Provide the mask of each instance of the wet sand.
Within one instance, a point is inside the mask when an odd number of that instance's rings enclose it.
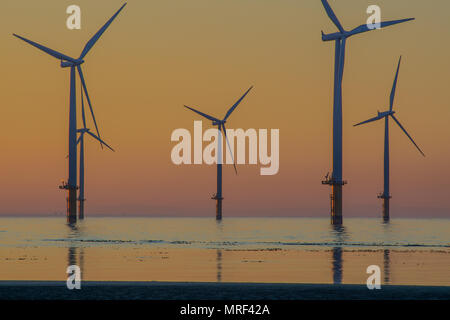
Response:
[[[131,247],[56,247],[8,247],[0,248],[0,280],[25,281],[65,281],[67,277],[66,270],[68,265],[78,265],[81,269],[83,281],[116,281],[137,282],[156,281],[160,282],[251,283],[331,284],[356,284],[365,286],[368,275],[365,271],[370,264],[380,266],[382,284],[399,285],[450,287],[450,250],[362,249],[339,248],[311,250],[290,250],[275,248],[248,250],[182,248]]]

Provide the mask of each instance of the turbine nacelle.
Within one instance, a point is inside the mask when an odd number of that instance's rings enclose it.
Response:
[[[84,63],[84,60],[80,59],[77,60],[73,60],[77,62],[75,62],[63,60],[61,60],[61,65],[60,63],[61,68],[74,67],[80,65]]]
[[[326,42],[327,41],[331,41],[340,40],[340,39],[349,37],[350,35],[346,30],[345,33],[342,33],[338,32],[334,33],[326,34],[322,31],[322,41]]]
[[[226,123],[226,120],[221,120],[223,121],[213,121],[212,124],[214,126],[221,126]]]
[[[378,110],[378,117],[384,117],[395,114],[395,111],[391,111],[379,112]]]

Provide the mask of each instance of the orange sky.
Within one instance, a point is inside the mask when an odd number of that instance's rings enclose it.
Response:
[[[256,86],[229,119],[228,128],[280,128],[280,172],[274,176],[260,176],[258,166],[238,166],[239,175],[235,175],[231,166],[224,168],[224,216],[329,216],[329,189],[319,183],[331,166],[331,124],[334,45],[321,42],[320,31],[335,32],[319,1],[265,0],[205,0],[141,1],[131,0],[86,58],[83,68],[102,136],[117,152],[111,153],[89,140],[86,153],[86,211],[91,214],[214,216],[214,202],[209,199],[215,189],[215,166],[176,166],[171,163],[170,152],[175,143],[170,142],[171,132],[178,127],[193,130],[193,121],[200,119],[181,106],[187,104],[220,117],[250,85]],[[398,57],[403,55],[396,100],[396,114],[428,157],[423,158],[400,130],[391,123],[391,216],[450,216],[450,157],[449,94],[447,78],[450,74],[450,26],[448,1],[386,0],[375,2],[381,7],[383,20],[416,17],[416,21],[353,37],[348,42],[343,88],[344,122],[344,178],[350,182],[344,189],[344,216],[381,216],[381,202],[375,196],[382,190],[383,122],[353,129],[352,125],[386,109]],[[0,4],[1,89],[2,95],[1,158],[0,215],[19,214],[45,214],[65,211],[65,194],[56,188],[61,180],[66,178],[69,82],[69,70],[59,68],[59,62],[13,37],[14,32],[72,56],[78,56],[88,39],[123,3],[118,0],[39,1],[5,0]],[[329,1],[345,28],[349,29],[366,22],[366,7],[374,1],[351,0]],[[65,8],[71,4],[81,5],[82,30],[67,30]]]

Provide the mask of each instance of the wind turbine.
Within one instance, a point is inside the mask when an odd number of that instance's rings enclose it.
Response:
[[[91,132],[89,128],[86,127],[86,123],[83,94],[83,91],[81,91],[82,115],[83,124],[83,128],[76,131],[80,134],[77,142],[80,146],[80,162],[79,167],[80,165],[79,176],[79,193],[78,197],[79,205],[78,216],[80,220],[84,220],[84,201],[86,200],[84,196],[84,184],[85,178],[84,180],[85,173],[84,166],[85,168],[84,147],[84,136],[86,133],[107,147],[113,151],[115,150],[106,143],[99,137]]]
[[[206,114],[195,109],[185,105],[185,107],[191,110],[207,119],[212,121],[212,125],[217,127],[218,131],[217,142],[218,146],[217,157],[217,193],[211,198],[216,201],[216,219],[221,221],[222,217],[222,199],[223,201],[222,192],[222,129],[225,136],[226,141],[232,158],[234,167],[236,173],[237,175],[237,171],[232,151],[228,140],[226,131],[225,124],[227,120],[231,114],[241,102],[253,87],[252,85],[227,112],[224,118],[221,120],[214,117]]]
[[[334,78],[333,118],[333,170],[331,176],[321,183],[332,186],[331,205],[331,224],[342,224],[342,186],[347,183],[342,176],[342,87],[342,83],[344,68],[346,42],[348,38],[354,35],[374,30],[370,28],[367,24],[362,25],[350,31],[346,31],[342,26],[330,6],[327,0],[321,0],[326,12],[328,16],[338,29],[338,32],[329,34],[322,33],[322,41],[335,41],[335,55]],[[415,18],[409,18],[400,20],[381,22],[379,26],[381,28],[412,20]]]
[[[126,4],[126,2],[99,30],[86,44],[79,57],[74,58],[46,47],[40,44],[27,39],[16,34],[13,35],[46,53],[60,60],[61,60],[61,68],[70,68],[70,96],[69,119],[69,136],[68,141],[69,157],[68,161],[69,163],[68,182],[59,188],[68,190],[67,207],[67,219],[68,223],[75,223],[77,219],[76,212],[76,193],[77,187],[76,183],[77,177],[77,132],[76,109],[76,72],[78,72],[81,82],[82,87],[85,93],[98,137],[101,138],[96,121],[84,78],[81,66],[84,62],[85,57]]]
[[[368,123],[383,119],[384,117],[385,121],[384,162],[384,189],[383,193],[379,194],[378,198],[383,199],[383,217],[384,221],[389,221],[389,201],[391,197],[389,189],[389,117],[393,117],[392,118],[424,157],[425,155],[405,129],[394,115],[396,113],[393,110],[394,101],[398,77],[401,61],[401,55],[400,57],[393,85],[390,96],[390,103],[389,110],[384,112],[378,112],[378,116],[354,125],[357,126]]]

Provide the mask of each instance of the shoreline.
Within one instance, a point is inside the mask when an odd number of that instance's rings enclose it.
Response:
[[[450,300],[450,286],[426,286],[382,285],[380,290],[369,290],[366,285],[341,284],[337,285],[329,284],[301,284],[279,283],[228,283],[206,282],[163,282],[153,281],[149,282],[137,281],[82,281],[80,290],[68,290],[65,281],[0,281],[0,300]]]

